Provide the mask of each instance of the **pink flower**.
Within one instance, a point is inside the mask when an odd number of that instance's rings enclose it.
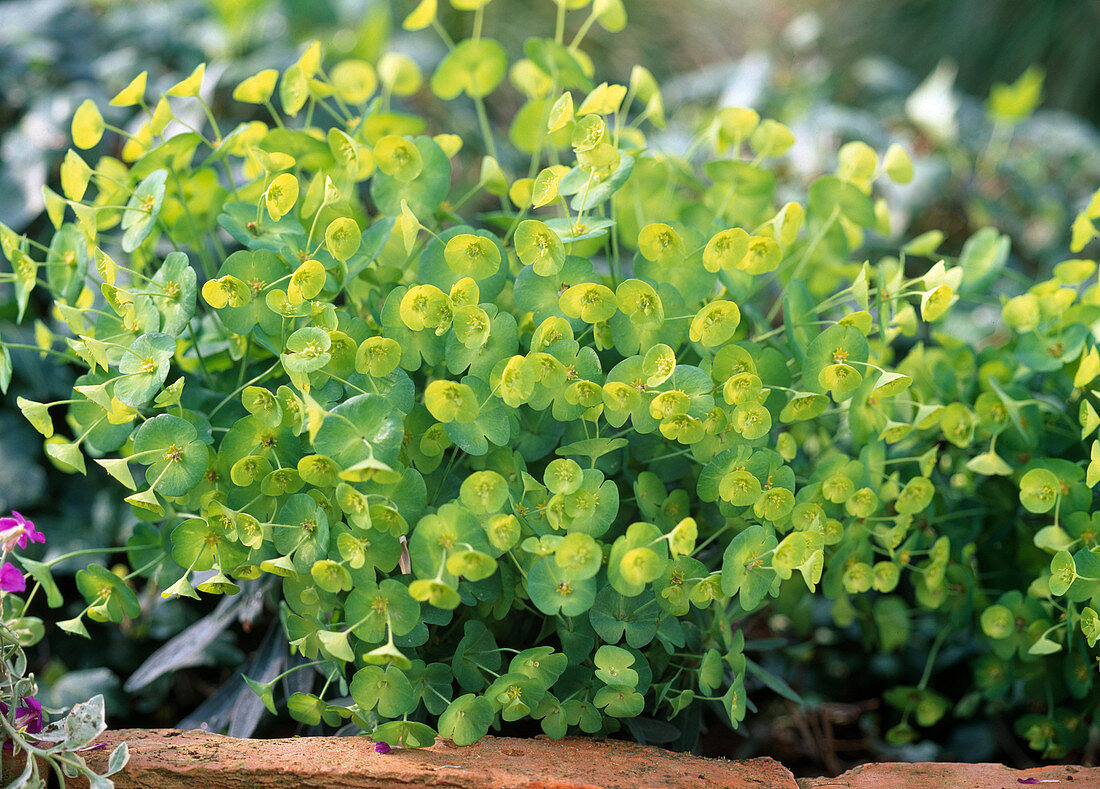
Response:
[[[43,728],[43,716],[41,704],[34,697],[24,697],[20,699],[20,703],[16,710],[15,724],[16,728],[29,734],[40,734]],[[9,708],[6,703],[0,701],[0,713],[7,715]]]
[[[36,529],[32,521],[26,519],[16,511],[12,511],[12,517],[0,517],[0,542],[5,552],[10,552],[17,546],[22,549],[26,548],[28,541],[41,543],[45,542],[44,534]]]
[[[0,569],[0,591],[11,592],[23,592],[26,588],[26,584],[24,576],[11,562],[5,562]]]

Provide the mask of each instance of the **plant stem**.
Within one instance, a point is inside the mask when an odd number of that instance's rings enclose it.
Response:
[[[236,397],[243,389],[260,381],[281,365],[281,360],[276,360],[276,362],[266,370],[236,389],[228,395],[211,410],[208,416],[212,418],[218,411]]]
[[[769,323],[774,319],[782,305],[790,283],[796,280],[800,276],[802,269],[809,260],[811,256],[838,218],[840,214],[840,209],[838,205],[833,210],[829,217],[815,235],[806,245],[794,265],[787,285],[783,286],[767,315],[767,319]]]

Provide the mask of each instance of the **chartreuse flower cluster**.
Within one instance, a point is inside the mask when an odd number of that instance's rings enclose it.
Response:
[[[126,743],[119,744],[109,756],[107,769],[101,776],[88,767],[80,752],[97,747],[93,742],[105,729],[103,696],[99,695],[66,711],[51,710],[57,720],[47,724],[42,704],[36,699],[37,685],[24,650],[37,644],[45,635],[43,620],[27,614],[30,604],[38,589],[43,589],[52,607],[62,604],[61,595],[49,572],[50,565],[69,557],[62,556],[46,564],[16,553],[31,544],[45,542],[45,535],[17,511],[0,518],[0,683],[0,742],[11,765],[19,773],[3,773],[12,789],[45,789],[51,773],[55,776],[54,785],[65,786],[65,777],[84,777],[94,788],[111,789],[113,782],[107,777],[121,770],[129,760]],[[14,594],[26,591],[28,577],[36,582],[25,599]],[[22,566],[22,571],[10,558]]]
[[[852,141],[839,149],[835,170],[804,185],[783,183],[780,164],[794,137],[783,124],[734,107],[709,113],[683,155],[648,147],[646,131],[665,122],[660,90],[639,66],[626,85],[601,82],[579,44],[594,23],[614,32],[626,23],[620,0],[559,0],[555,35],[528,39],[518,60],[483,32],[486,0],[450,0],[471,13],[471,37],[452,42],[426,0],[405,19],[406,29],[435,28],[449,51],[427,80],[404,55],[327,63],[316,43],[285,71],[262,70],[231,90],[255,119],[224,129],[207,104],[203,68],[156,97],[141,74],[111,102],[144,118],[117,149],[99,107],[78,108],[58,194],[45,195],[56,233],[46,249],[6,229],[1,236],[21,308],[35,287],[48,289],[55,310],[36,347],[84,369],[66,402],[19,402],[57,465],[82,472],[89,458],[118,480],[144,527],[131,543],[156,557],[137,571],[169,595],[232,594],[252,578],[278,576],[278,611],[291,646],[318,675],[314,693],[293,693],[285,705],[303,723],[354,724],[390,745],[427,746],[437,734],[468,744],[506,722],[535,718],[548,735],[611,732],[641,716],[697,730],[701,704],[737,725],[750,706],[746,686],[798,694],[752,659],[742,623],[769,604],[791,612],[813,597],[828,599],[837,625],[859,625],[875,650],[898,650],[918,617],[941,631],[924,676],[890,692],[897,742],[953,709],[961,716],[1025,693],[1050,709],[1024,721],[1024,734],[1049,755],[1076,742],[1093,707],[1100,567],[1091,498],[1100,462],[1081,440],[1099,425],[1096,264],[1082,259],[1061,264],[1052,279],[1004,302],[1004,328],[972,348],[937,326],[1011,281],[1002,277],[1009,241],[988,229],[972,236],[958,257],[936,254],[941,233],[918,237],[897,254],[866,260],[860,248],[890,231],[879,183],[912,177],[907,153]],[[936,651],[953,633],[982,633],[975,698],[949,700],[934,689]],[[133,592],[113,574],[89,568],[80,585],[89,607],[66,628],[136,614]],[[454,119],[476,118],[481,132],[462,137],[401,109],[408,95],[436,96]],[[485,99],[512,90],[524,99],[502,136],[495,134]],[[1079,249],[1095,237],[1100,197],[1074,226]],[[188,129],[175,113],[189,103],[207,109],[208,124]],[[249,682],[273,712],[278,682]]]

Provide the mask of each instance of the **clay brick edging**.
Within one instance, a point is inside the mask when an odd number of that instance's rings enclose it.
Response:
[[[439,740],[432,748],[417,750],[396,749],[386,754],[375,753],[372,741],[363,737],[310,737],[270,740],[242,740],[195,730],[115,730],[102,736],[107,748],[87,753],[88,762],[101,768],[113,746],[125,739],[132,755],[127,769],[114,777],[117,789],[388,789],[416,787],[448,787],[455,789],[686,789],[719,787],[725,789],[1023,789],[1033,779],[1041,789],[1100,789],[1100,769],[1060,765],[1017,771],[998,764],[923,763],[884,763],[863,765],[835,778],[795,778],[780,762],[767,758],[733,761],[703,758],[628,742],[575,737],[556,742],[545,737],[522,739],[488,737],[464,749]]]
[[[459,789],[621,789],[719,787],[731,789],[799,789],[792,774],[775,760],[764,758],[738,762],[697,757],[627,742],[576,737],[558,741],[541,736],[529,739],[487,737],[472,746],[456,747],[441,741],[429,749],[396,749],[387,754],[375,753],[372,741],[363,737],[310,737],[269,740],[241,740],[199,731],[157,730],[118,730],[102,736],[109,748],[87,754],[89,763],[99,766],[117,742],[127,740],[131,764],[114,778],[117,789],[385,789],[432,786]]]
[[[1100,789],[1100,769],[1061,765],[1018,770],[994,763],[876,763],[859,766],[835,778],[798,778],[799,789],[931,789],[1024,789],[1031,784],[1038,789]],[[1032,784],[1028,779],[1036,779]]]

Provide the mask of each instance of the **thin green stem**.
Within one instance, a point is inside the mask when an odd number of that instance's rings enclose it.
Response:
[[[939,651],[951,628],[944,627],[937,635],[928,653],[924,670],[917,688],[923,691],[930,680],[935,661]]]
[[[494,137],[484,101],[480,96],[474,97],[474,103],[481,134],[485,145],[486,152],[495,159],[499,160]]]
[[[136,546],[117,546],[101,548],[92,548],[73,551],[54,558],[44,563],[46,567],[51,567],[63,561],[76,557],[88,555],[119,553],[129,551],[141,551],[146,550],[159,549],[160,545],[140,545]]]
[[[242,385],[229,394],[209,412],[208,417],[212,418],[217,412],[231,401],[246,388],[257,383],[278,368],[281,364],[281,360],[276,360],[274,364],[261,373]]]
[[[811,238],[803,249],[791,272],[788,284],[784,285],[768,313],[766,319],[768,323],[772,321],[782,306],[790,283],[799,278],[804,267],[818,246],[823,240],[840,216],[840,209],[838,205],[833,210],[829,217],[815,235]]]

